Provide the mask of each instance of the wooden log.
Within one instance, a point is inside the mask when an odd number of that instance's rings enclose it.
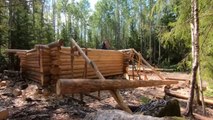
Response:
[[[29,57],[38,56],[38,53],[36,52],[29,52],[31,53],[27,52],[26,57]]]
[[[59,79],[67,79],[78,78],[82,78],[82,74],[84,73],[81,74],[77,75],[79,74],[75,74],[72,78],[69,74],[69,76],[61,76],[56,78]],[[116,75],[121,75],[124,73],[120,72],[116,72],[118,73],[115,72],[113,73],[104,73],[103,75],[104,77]],[[95,74],[93,75],[87,75],[87,78],[90,79],[98,79],[97,75]]]
[[[188,95],[184,95],[179,92],[172,91],[168,89],[164,90],[166,94],[167,95],[178,98],[187,100],[189,98]],[[206,104],[213,105],[213,100],[205,98],[204,97],[204,101]],[[201,99],[200,98],[200,100],[201,100]]]
[[[15,49],[7,49],[6,48],[5,53],[18,53],[16,52],[23,53],[21,52],[26,53],[28,50]]]
[[[58,39],[60,40],[53,42],[49,44],[46,45],[50,48],[59,47],[63,45],[64,43],[62,39]]]
[[[168,77],[164,78],[167,80],[171,80],[184,81],[190,81],[190,79],[179,78],[175,78]]]
[[[42,71],[40,71],[40,70],[39,66],[36,66],[24,65],[24,68],[27,70],[33,70],[31,71],[41,72],[48,73],[50,71],[50,67],[46,66],[44,66]]]
[[[123,72],[121,71],[112,71],[114,72],[108,71],[101,71],[104,77],[106,74],[107,76],[112,75],[123,74]],[[73,74],[74,78],[83,78],[80,76],[82,76],[84,72],[83,71],[81,72],[75,72],[74,70]],[[60,74],[60,77],[67,78],[72,78],[71,75],[72,77],[71,73],[67,74]],[[87,74],[89,76],[96,76],[96,73],[93,71],[88,71]]]
[[[81,93],[88,92],[92,92],[100,90],[110,90],[119,89],[130,88],[145,87],[156,86],[161,85],[165,85],[176,84],[179,82],[175,81],[167,81],[157,80],[143,81],[139,81],[121,80],[115,80],[109,79],[102,81],[104,80],[96,79],[59,79],[57,83],[57,87],[56,91],[58,95],[65,94]]]
[[[37,48],[48,49],[49,49],[49,46],[47,45],[37,44],[33,47]]]
[[[116,68],[114,69],[119,68],[122,70],[123,70],[122,67],[123,69],[122,65],[117,64],[113,65],[115,64],[112,65],[108,64],[101,64],[103,65],[98,65],[98,67],[103,68],[107,68],[105,69],[110,68]],[[59,68],[63,70],[67,69],[66,70],[72,69],[71,68],[71,66],[65,65],[61,66],[60,64]],[[84,69],[84,65],[75,65],[74,63],[73,69]],[[89,67],[87,68],[91,68],[91,69],[93,68]]]
[[[73,72],[73,74],[80,73],[84,72],[84,68],[80,69],[73,69],[73,71],[71,71],[71,69],[65,70],[67,69],[60,69],[59,75],[60,73],[60,75],[67,74],[71,74]],[[113,68],[100,68],[101,73],[102,72],[106,72],[113,73],[118,71],[123,73],[123,71],[121,67],[119,68],[115,68],[111,67]],[[96,73],[91,69],[93,68],[87,68],[88,73],[89,72],[91,72]]]
[[[83,50],[82,52],[82,50],[74,40],[72,39],[71,41],[72,43],[77,49],[84,58],[87,63],[88,64],[93,68],[96,73],[96,74],[101,80],[105,80],[104,76],[101,74],[98,68],[95,64],[95,63],[92,62],[87,56],[87,54],[86,56]],[[133,113],[132,112],[128,106],[124,103],[122,98],[118,91],[116,90],[111,90],[110,92],[113,97],[122,109],[129,113]]]

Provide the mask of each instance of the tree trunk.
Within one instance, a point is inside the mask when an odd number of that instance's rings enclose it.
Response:
[[[149,63],[152,64],[152,54],[153,56],[152,51],[153,53],[152,46],[152,18],[151,14],[153,13],[151,13],[152,9],[151,11],[153,2],[152,0],[149,0],[150,13],[149,24],[150,29],[149,27],[150,30],[149,33],[150,31],[149,42],[149,53],[150,51],[149,56]]]
[[[129,88],[145,87],[154,86],[164,85],[177,84],[178,82],[179,81],[168,80],[164,81],[160,80],[152,80],[148,81],[136,80],[133,81],[129,80],[113,80],[107,79],[109,80],[91,79],[59,79],[57,83],[57,88],[56,90],[58,95],[62,94],[66,94],[81,93],[85,93],[92,92],[100,90],[111,90]]]
[[[14,0],[9,0],[9,36],[8,47],[9,49],[13,49],[14,48],[13,45],[14,47],[13,43],[14,45],[13,38],[12,30],[13,24],[12,26],[13,22],[12,24],[13,19],[13,15],[12,11],[13,13],[12,6],[12,1]],[[14,68],[14,55],[12,54],[8,54],[9,60],[9,69],[13,70]]]
[[[204,101],[203,90],[203,84],[201,76],[201,69],[199,65],[198,71],[198,75],[200,83],[200,89],[201,97],[201,101],[202,105],[203,115],[206,115],[205,105]]]
[[[115,12],[116,22],[116,26],[115,30],[116,28],[115,32],[116,31],[115,35],[116,43],[116,48],[119,49],[121,48],[120,33],[120,0],[116,0],[116,8]]]
[[[195,83],[196,84],[197,73],[199,62],[198,57],[199,59],[199,27],[198,10],[198,0],[191,0],[192,8],[191,7],[192,13],[192,22],[191,26],[192,38],[192,59],[193,57],[192,72],[191,82],[190,91],[190,96],[187,103],[187,106],[185,114],[187,116],[192,116],[193,110],[192,108],[194,96]]]
[[[53,24],[52,22],[53,26],[53,31],[54,29],[53,35],[53,39],[56,39],[55,33],[56,29],[56,22],[55,24],[56,20],[56,14],[55,16],[56,12],[56,1],[54,0],[52,2],[53,16],[52,15],[53,19],[52,17],[53,22],[52,20]]]
[[[158,66],[160,64],[161,56],[161,42],[159,40],[159,42],[158,46],[159,44],[158,49]]]
[[[200,96],[200,91],[199,93],[200,89],[199,91],[198,81],[196,80],[195,86],[196,100],[198,105],[201,105]]]
[[[40,35],[40,44],[44,43],[43,42],[44,33],[43,35],[44,21],[44,9],[45,5],[43,4],[45,4],[45,0],[41,0],[41,22],[40,20],[41,24],[40,22],[41,26],[41,31],[42,33]]]

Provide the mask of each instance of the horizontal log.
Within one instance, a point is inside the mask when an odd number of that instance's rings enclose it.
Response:
[[[36,44],[34,47],[38,49],[49,49],[49,46],[40,44]]]
[[[114,65],[108,65],[110,64],[106,65],[97,65],[100,70],[109,69],[116,69],[123,70],[123,66],[118,64],[113,66]],[[59,66],[60,69],[65,71],[70,70],[71,70],[71,66],[65,65],[67,66]],[[82,64],[81,66],[79,65],[80,66],[73,65],[73,69],[83,70],[84,68],[84,67]],[[92,69],[89,65],[88,68],[88,69]]]
[[[123,71],[119,70],[113,70],[115,71],[109,70],[105,70],[107,71],[101,71],[101,73],[105,76],[110,76],[114,75],[123,74]],[[78,77],[82,78],[84,76],[82,76],[84,72],[85,71],[74,71],[73,74],[75,78],[80,78]],[[65,77],[69,78],[73,78],[71,76],[73,75],[70,73],[60,73],[59,76],[65,76],[62,78],[67,78]],[[95,72],[93,71],[89,71],[88,73],[87,71],[87,76],[96,76]]]
[[[49,73],[49,72],[51,68],[49,67],[43,67],[41,70],[41,68],[36,66],[32,66],[24,65],[25,70],[30,70],[39,72],[48,73]]]
[[[168,81],[156,80],[144,81],[140,81],[120,80],[110,80],[112,79],[104,80],[105,81],[98,79],[59,79],[57,83],[56,93],[59,95],[70,94],[78,93],[91,92],[102,90],[111,90],[129,88],[146,87],[154,86],[163,85],[177,84],[179,82],[175,81]]]
[[[113,59],[122,60],[123,62],[123,56],[119,55],[113,55],[115,56],[108,54],[107,56],[105,55],[100,55],[92,56],[88,55],[89,58],[94,60],[97,59],[103,60],[106,59]],[[70,53],[69,55],[67,54],[68,55],[64,54],[60,54],[60,59],[70,59],[71,57]],[[80,56],[74,56],[74,59],[79,58],[84,59]]]
[[[100,71],[103,75],[108,74],[112,75],[120,73],[122,74],[124,72],[121,70],[109,70],[101,71],[100,69]],[[78,77],[83,77],[83,75],[84,71],[74,71],[73,74],[75,77],[80,76]],[[58,75],[63,76],[66,78],[65,76],[67,76],[67,78],[71,78],[72,77],[72,73],[61,73]],[[87,71],[87,76],[91,75],[95,75],[95,72],[91,70],[89,71]]]
[[[34,55],[39,53],[40,52],[36,50],[32,50],[34,51],[27,52],[26,55]]]
[[[60,47],[64,44],[63,40],[60,39],[56,41],[49,44],[46,45],[50,48],[59,47]]]
[[[182,99],[186,99],[187,100],[189,98],[188,95],[182,95],[181,93],[169,90],[170,89],[166,89],[165,91],[166,95],[167,95],[178,98]],[[213,100],[205,98],[204,97],[204,101],[206,104],[213,105]],[[200,98],[200,100],[201,100],[201,99]]]
[[[101,56],[109,57],[110,56],[117,56],[124,57],[122,53],[118,53],[104,52],[95,53],[93,52],[94,53],[88,52],[87,55],[88,56],[92,57]],[[70,51],[60,51],[60,55],[66,56],[70,56],[71,55]],[[75,53],[74,51],[74,56],[80,56],[80,54],[76,51]],[[109,55],[109,56],[105,56],[107,55],[105,54]]]
[[[123,66],[123,62],[119,60],[114,59],[116,60],[109,60],[105,59],[107,60],[94,60],[92,61],[96,64],[112,64],[110,65],[117,64],[122,64]],[[73,64],[77,64],[75,65],[79,64],[80,66],[83,62],[84,63],[86,62],[82,60],[73,60]],[[65,61],[63,60],[64,63],[71,63],[71,61],[67,61],[69,60]],[[61,59],[60,62],[62,62]]]
[[[59,78],[62,79],[67,79],[80,78],[85,78],[81,76],[84,74],[80,75],[81,74],[77,75],[72,76],[74,77],[70,76],[69,77],[67,76],[61,76],[57,77],[59,80]],[[120,72],[114,72],[112,73],[107,73],[101,74],[105,77],[117,75],[121,75],[124,73]],[[99,77],[95,74],[91,75],[87,75],[86,78],[89,79],[96,79]]]
[[[54,47],[50,48],[50,51],[58,51],[62,48],[60,47]]]
[[[16,49],[7,49],[6,48],[5,53],[17,53],[17,52],[21,53],[25,53],[29,50]]]
[[[184,81],[190,81],[190,79],[179,78],[175,78],[168,77],[164,78],[167,80],[171,80]]]

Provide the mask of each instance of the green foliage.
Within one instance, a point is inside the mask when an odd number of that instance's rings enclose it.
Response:
[[[144,96],[141,96],[141,100],[142,104],[146,104],[149,103],[150,99]]]
[[[5,58],[6,57],[0,54],[0,73],[4,72],[2,71],[6,69],[7,69],[7,64],[8,64]]]

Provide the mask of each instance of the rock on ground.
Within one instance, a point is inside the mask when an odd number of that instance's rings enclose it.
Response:
[[[119,110],[102,110],[92,113],[88,114],[84,119],[85,120],[165,120],[165,118],[160,118],[149,116],[145,116],[141,114],[136,114],[132,115],[123,111]]]

